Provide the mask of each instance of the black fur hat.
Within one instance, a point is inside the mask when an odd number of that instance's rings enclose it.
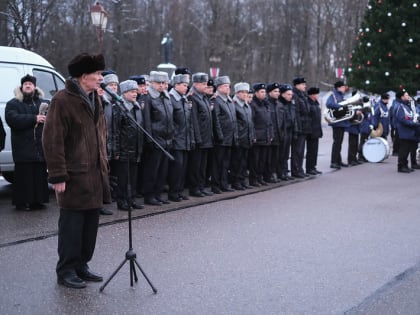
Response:
[[[68,65],[68,69],[70,76],[75,77],[79,77],[83,74],[89,74],[97,71],[101,71],[105,69],[105,63],[104,58],[102,54],[95,55],[91,55],[86,53],[81,53],[75,57],[70,61]]]
[[[28,74],[27,75],[21,78],[21,85],[22,87],[25,82],[32,82],[36,87],[36,77],[32,76]]]

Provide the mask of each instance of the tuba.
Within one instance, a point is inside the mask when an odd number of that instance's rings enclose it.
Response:
[[[361,97],[360,93],[356,93],[356,94],[348,99],[338,103],[342,107],[339,109],[327,109],[324,114],[324,118],[328,123],[332,124],[337,123],[342,121],[351,120],[351,123],[356,124],[360,124],[363,120],[363,115],[356,115],[357,110],[367,111],[371,111],[372,107],[369,99],[367,96]]]

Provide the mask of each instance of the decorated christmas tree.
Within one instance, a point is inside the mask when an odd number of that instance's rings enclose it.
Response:
[[[347,76],[349,85],[356,88],[375,93],[383,93],[391,90],[395,91],[404,88],[413,96],[420,88],[420,0],[370,0],[361,26],[356,37],[356,44],[351,56]]]

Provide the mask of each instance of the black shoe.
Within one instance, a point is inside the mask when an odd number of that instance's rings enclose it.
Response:
[[[29,211],[31,210],[29,206],[30,205],[24,204],[20,204],[15,206],[16,210],[21,211]]]
[[[339,169],[337,170],[341,169],[341,166],[340,165],[335,163],[331,163],[330,168]]]
[[[203,197],[205,196],[201,191],[197,189],[197,190],[190,191],[190,196],[197,197]]]
[[[217,187],[212,187],[212,192],[215,194],[220,194],[223,192]]]
[[[306,177],[304,176],[306,175],[299,173],[297,174],[292,174],[292,177],[301,179]]]
[[[316,169],[315,168],[315,172],[319,175],[322,174],[322,171],[320,171]]]
[[[77,276],[81,279],[85,281],[98,282],[99,282],[103,281],[103,277],[91,271],[87,268],[83,268],[85,269],[77,270],[76,272]]]
[[[356,161],[351,161],[349,164],[349,166],[357,166],[360,164]]]
[[[129,210],[129,207],[127,203],[125,202],[118,202],[117,200],[117,206],[118,210],[127,211]]]
[[[57,283],[66,287],[71,288],[77,289],[81,289],[86,287],[86,283],[79,277],[76,274],[72,273],[65,276],[57,276]]]
[[[267,186],[269,184],[267,182],[262,179],[258,181],[260,182],[259,183],[263,186]]]
[[[178,194],[179,198],[181,198],[183,200],[189,200],[189,197],[183,194]]]
[[[279,178],[283,181],[288,181],[289,180],[287,175],[281,175]]]
[[[166,199],[161,198],[163,197],[157,196],[155,198],[157,201],[162,203],[163,204],[170,204],[170,202]]]
[[[250,184],[251,186],[256,187],[260,187],[261,185],[256,181],[251,181]]]
[[[103,208],[101,208],[100,211],[100,215],[113,215],[113,212],[111,210]]]
[[[398,168],[398,172],[405,173],[411,173],[410,169],[406,167],[400,167],[402,168]]]
[[[228,187],[224,187],[220,189],[222,190],[220,191],[225,192],[233,192],[236,190]]]
[[[180,195],[175,195],[169,194],[168,197],[169,200],[175,202],[179,202],[183,200],[183,199],[178,196]]]
[[[202,189],[201,192],[203,194],[206,196],[212,196],[215,194],[213,192]]]
[[[145,198],[144,203],[145,201],[145,204],[157,206],[161,206],[162,204],[161,202],[154,198]]]
[[[144,206],[140,204],[138,204],[134,202],[132,204],[132,208],[135,209],[144,209]]]
[[[234,184],[233,186],[232,184],[232,188],[235,190],[239,190],[242,191],[246,189],[240,184]]]
[[[341,162],[340,165],[342,167],[348,167],[349,165]]]
[[[245,189],[250,189],[253,188],[249,185],[245,183],[241,183],[241,186]]]
[[[414,164],[410,167],[413,169],[420,169],[420,165],[416,164]]]
[[[318,173],[314,170],[310,170],[306,172],[306,174],[311,175],[318,175]]]
[[[47,208],[47,206],[43,204],[39,203],[34,203],[36,204],[30,204],[29,207],[31,210],[43,210]]]

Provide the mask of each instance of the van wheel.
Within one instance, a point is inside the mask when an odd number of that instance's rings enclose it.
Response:
[[[10,183],[13,183],[14,179],[14,172],[2,172],[2,177],[3,175],[4,179]]]

